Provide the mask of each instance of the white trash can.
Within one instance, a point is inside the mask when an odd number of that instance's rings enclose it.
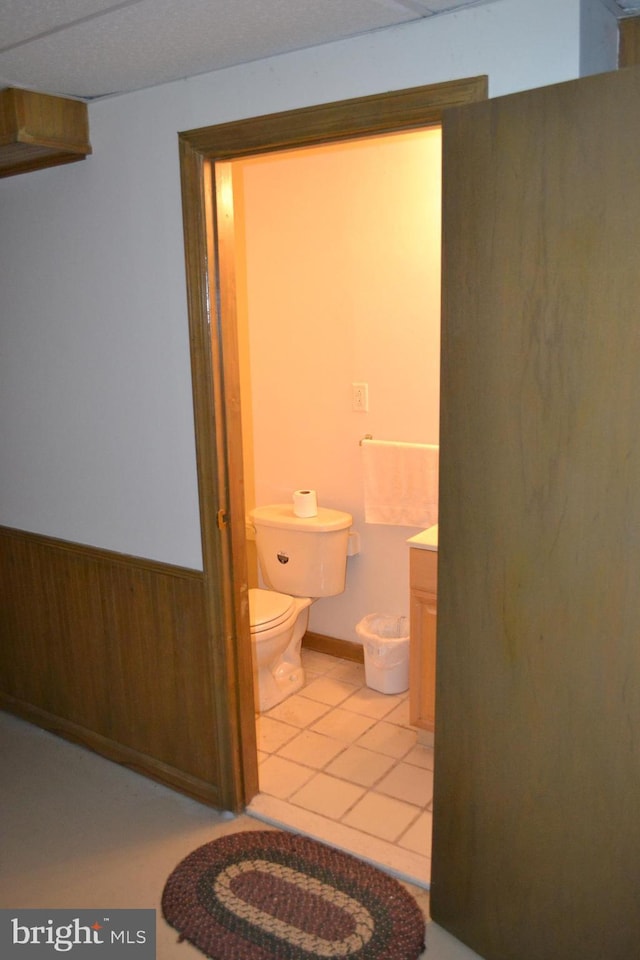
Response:
[[[363,618],[356,626],[356,633],[363,641],[366,685],[372,689],[387,694],[396,694],[406,691],[409,686],[409,622],[407,617],[373,613]]]

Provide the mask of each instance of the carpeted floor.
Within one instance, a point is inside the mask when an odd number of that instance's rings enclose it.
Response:
[[[0,756],[2,764],[0,783],[0,907],[87,908],[152,908],[157,910],[157,960],[202,960],[203,954],[188,943],[178,943],[176,931],[161,918],[160,905],[163,888],[174,867],[193,850],[215,838],[244,830],[264,829],[264,824],[245,815],[230,818],[18,719],[0,711]],[[478,960],[477,956],[433,924],[428,924],[426,960]],[[410,887],[425,914],[428,910],[428,892]]]

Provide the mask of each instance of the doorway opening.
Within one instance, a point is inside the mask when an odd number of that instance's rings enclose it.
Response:
[[[235,246],[233,206],[228,202],[233,193],[231,161],[256,154],[424,128],[441,122],[445,108],[487,98],[486,76],[317,106],[185,132],[180,135],[181,171],[197,461],[207,627],[206,648],[214,679],[212,694],[217,727],[214,732],[203,731],[216,754],[221,802],[230,810],[242,810],[259,791],[249,617],[239,369],[236,312],[237,282],[233,267]]]
[[[408,539],[417,529],[364,524],[359,440],[365,434],[410,442],[439,443],[439,385],[441,189],[441,127],[436,125],[425,129],[261,155],[231,162],[236,248],[236,287],[246,515],[254,506],[290,501],[293,490],[314,487],[322,506],[350,512],[360,551],[348,560],[346,592],[313,604],[309,629],[315,649],[302,651],[307,682],[301,691],[257,719],[260,792],[249,808],[255,815],[306,830],[422,882],[429,881],[433,748],[420,740],[421,730],[410,723],[408,691],[401,696],[382,695],[365,686],[363,665],[329,655],[336,640],[362,654],[354,625],[373,610],[409,617]],[[368,410],[352,410],[352,383],[367,382]],[[248,536],[248,585],[259,586],[254,544]]]

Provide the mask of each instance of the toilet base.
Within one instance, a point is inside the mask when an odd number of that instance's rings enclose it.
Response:
[[[258,673],[258,708],[260,713],[265,713],[301,689],[305,682],[305,676],[302,664],[281,663],[274,674],[268,668]]]

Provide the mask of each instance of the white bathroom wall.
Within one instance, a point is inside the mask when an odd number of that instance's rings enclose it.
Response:
[[[318,602],[311,610],[310,629],[343,639],[356,640],[355,625],[364,614],[376,611],[404,614],[408,613],[408,549],[405,540],[418,529],[364,524],[360,439],[367,433],[381,439],[438,443],[439,422],[441,136],[439,127],[420,132],[271,155],[237,163],[235,182],[242,195],[246,259],[246,315],[249,375],[245,380],[242,407],[249,413],[244,430],[247,465],[254,461],[248,505],[290,501],[295,488],[315,488],[321,505],[350,511],[361,540],[361,553],[348,561],[347,589],[341,596]],[[352,382],[368,383],[369,412],[352,411]]]
[[[579,0],[501,0],[423,21],[90,104],[89,111],[93,156],[82,163],[1,180],[0,194],[0,524],[196,568],[201,566],[189,361],[177,137],[179,131],[258,114],[483,73],[488,74],[491,96],[577,77],[579,71]]]

